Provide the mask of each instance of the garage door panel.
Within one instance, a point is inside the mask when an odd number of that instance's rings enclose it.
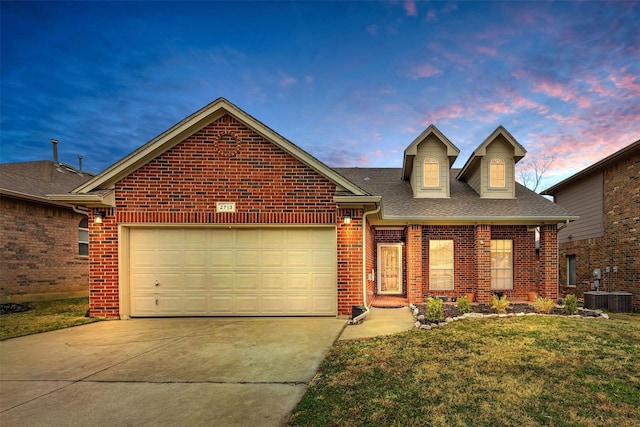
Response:
[[[225,268],[232,269],[234,265],[234,259],[235,257],[233,251],[229,249],[225,249],[221,250],[211,250],[210,255],[210,266],[214,268]]]
[[[236,259],[235,263],[236,267],[245,268],[259,268],[259,254],[257,250],[240,250],[236,252]]]
[[[210,279],[209,281],[211,290],[216,292],[221,291],[231,291],[233,288],[233,274],[229,272],[230,273],[217,273],[209,275]]]
[[[309,273],[291,273],[286,275],[286,284],[287,290],[294,290],[303,291],[307,290],[309,285],[310,275]]]
[[[208,274],[203,272],[201,273],[184,273],[184,284],[183,289],[187,291],[205,291],[208,287],[209,282],[210,278]]]
[[[197,229],[130,229],[130,277],[131,316],[233,315],[335,315],[337,310],[336,261],[335,228],[278,228]],[[161,286],[154,286],[157,280]]]
[[[280,269],[285,267],[285,255],[283,250],[263,250],[262,253],[262,259],[261,266],[264,268],[278,268]]]
[[[283,291],[286,287],[286,281],[284,273],[263,273],[261,276],[262,289],[266,291]]]
[[[242,291],[256,291],[260,289],[259,277],[259,273],[236,273],[236,284],[235,289]]]

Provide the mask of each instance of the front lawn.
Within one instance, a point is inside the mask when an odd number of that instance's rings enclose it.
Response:
[[[640,315],[612,314],[610,320],[543,316],[494,319],[472,319],[456,322],[435,330],[413,330],[396,336],[350,341],[339,341],[333,346],[293,415],[290,424],[299,426],[637,426],[640,419]]]
[[[0,340],[4,340],[21,336],[60,329],[72,326],[98,321],[99,319],[84,317],[89,307],[88,301],[88,297],[77,298],[49,301],[41,301],[25,303],[22,304],[31,310],[20,312],[15,312],[0,315]],[[15,311],[15,307],[8,307],[14,309],[9,311]],[[11,304],[10,306],[18,306]]]

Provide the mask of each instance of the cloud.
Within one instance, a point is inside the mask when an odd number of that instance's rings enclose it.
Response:
[[[372,24],[368,26],[367,25],[366,31],[372,36],[377,36],[378,32],[378,27],[376,24]]]
[[[480,54],[482,54],[490,56],[496,56],[497,54],[497,49],[495,48],[484,46],[477,46],[476,48],[476,52]]]
[[[431,64],[427,63],[426,64],[418,65],[410,68],[409,77],[414,80],[442,75],[442,71]]]
[[[417,16],[417,10],[416,6],[415,1],[411,0],[405,0],[403,6],[404,9],[408,17],[409,16]]]
[[[279,80],[279,86],[283,88],[286,88],[297,83],[297,79],[293,77],[286,75]]]

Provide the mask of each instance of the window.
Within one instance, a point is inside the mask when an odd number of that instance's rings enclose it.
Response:
[[[432,157],[428,157],[424,159],[423,170],[423,185],[426,187],[439,187],[439,162],[436,158]]]
[[[454,289],[453,274],[454,276],[454,245],[453,240],[429,240],[429,277],[430,289],[435,290],[450,290]]]
[[[499,158],[493,158],[490,162],[490,187],[505,187],[505,163],[503,159]]]
[[[89,239],[88,220],[89,219],[85,218],[80,221],[78,228],[78,237],[79,247],[78,254],[81,256],[89,256]]]
[[[491,288],[494,290],[500,290],[513,289],[513,259],[512,240],[491,240]]]
[[[567,285],[570,286],[576,286],[576,255],[568,255],[567,258]]]

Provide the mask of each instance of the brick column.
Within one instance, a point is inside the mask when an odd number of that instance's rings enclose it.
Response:
[[[540,262],[541,266],[540,283],[539,289],[541,290],[543,297],[557,301],[558,295],[558,251],[557,228],[556,224],[549,224],[541,227],[540,238]]]
[[[491,225],[487,224],[476,224],[475,235],[477,279],[476,290],[476,301],[483,303],[487,303],[492,293],[491,286]]]
[[[422,275],[423,271],[422,260],[422,225],[408,225],[406,232],[406,262],[407,296],[409,303],[419,303],[424,301],[422,286]]]
[[[337,267],[338,291],[338,315],[351,315],[351,310],[353,305],[363,305],[362,270],[363,251],[362,244],[362,234],[363,230],[362,221],[362,217],[363,211],[359,209],[338,209],[336,217],[337,235],[337,251],[338,263]],[[344,219],[345,213],[351,214],[351,220],[350,224],[344,224]]]

